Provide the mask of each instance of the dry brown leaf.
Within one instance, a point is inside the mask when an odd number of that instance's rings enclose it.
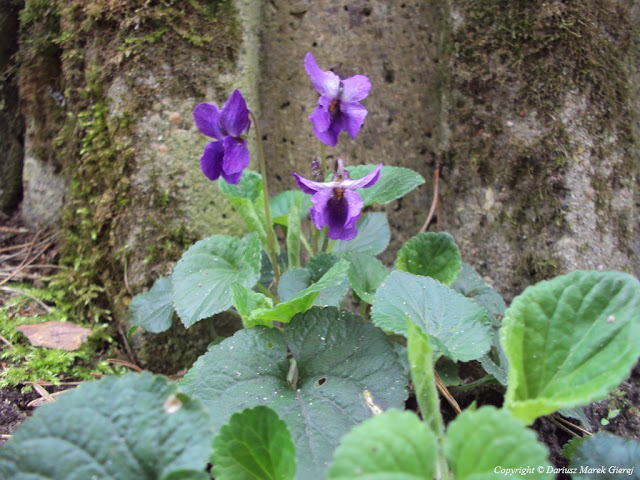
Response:
[[[56,348],[68,351],[73,351],[79,349],[84,341],[88,338],[91,333],[91,329],[79,326],[69,322],[51,321],[39,324],[22,325],[15,328],[23,334],[24,334],[33,346],[41,346],[49,348]]]

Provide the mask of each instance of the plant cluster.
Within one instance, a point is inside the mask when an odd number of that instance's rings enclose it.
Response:
[[[252,231],[243,238],[215,235],[199,241],[186,251],[169,276],[157,280],[150,291],[136,296],[131,303],[132,325],[155,333],[169,329],[176,312],[185,327],[233,307],[246,328],[210,347],[178,383],[147,373],[111,377],[84,385],[37,411],[0,452],[0,474],[8,478],[210,479],[207,462],[215,479],[434,479],[498,478],[514,475],[551,479],[558,471],[547,461],[548,450],[525,425],[556,411],[575,416],[575,409],[605,396],[626,378],[640,355],[640,282],[625,272],[576,271],[529,287],[506,308],[504,301],[461,257],[453,238],[445,233],[420,233],[401,246],[391,273],[377,258],[391,238],[384,212],[361,213],[366,205],[391,203],[425,181],[408,169],[379,164],[346,166],[341,158],[329,169],[323,154],[311,163],[311,178],[292,172],[300,190],[289,190],[270,198],[258,124],[238,90],[221,107],[204,102],[194,109],[195,126],[211,139],[201,157],[202,172],[219,186]],[[362,104],[372,86],[363,74],[345,79],[321,69],[309,53],[304,66],[320,99],[310,118],[316,137],[325,145],[336,146],[342,130],[355,139],[368,112]],[[478,361],[494,381],[506,387],[504,406],[469,407],[446,426],[440,410],[435,364],[440,358],[453,362]],[[611,474],[632,473],[640,455],[639,442],[609,436],[597,435],[566,450],[578,475],[607,464]],[[247,136],[252,126],[257,137],[260,173],[251,172]],[[349,290],[365,307],[362,317],[340,308]],[[415,392],[419,414],[404,410],[410,384]],[[310,219],[310,239],[304,235],[307,214]],[[282,246],[277,242],[276,227],[282,228]]]

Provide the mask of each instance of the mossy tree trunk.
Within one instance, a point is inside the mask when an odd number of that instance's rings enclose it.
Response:
[[[528,284],[573,269],[617,269],[639,274],[638,245],[638,116],[638,3],[620,0],[571,2],[555,0],[545,2],[478,0],[448,0],[443,3],[447,23],[442,51],[446,66],[445,129],[442,136],[443,215],[444,227],[455,235],[465,258],[494,280],[507,297],[518,293]]]
[[[254,88],[247,75],[238,75],[238,60],[249,63],[243,51],[243,25],[233,2],[196,0],[188,3],[165,0],[143,4],[134,0],[111,2],[78,0],[27,0],[21,15],[21,89],[27,114],[29,150],[39,165],[52,166],[67,188],[59,217],[61,261],[71,267],[66,288],[84,314],[92,320],[104,320],[108,310],[118,333],[128,330],[128,301],[169,271],[187,246],[212,232],[242,234],[241,224],[214,184],[200,174],[199,159],[206,140],[195,128],[191,118],[193,106],[204,100],[221,104],[240,83],[250,98]],[[139,345],[138,357],[143,365],[167,371],[192,362],[214,337],[205,321],[184,341],[184,329],[173,331],[174,340],[159,337]]]

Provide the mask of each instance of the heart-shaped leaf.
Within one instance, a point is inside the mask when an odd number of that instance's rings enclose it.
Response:
[[[177,385],[164,377],[143,373],[130,373],[120,377],[108,376],[99,381],[85,383],[73,391],[66,392],[51,403],[38,408],[32,418],[26,420],[15,433],[14,437],[0,450],[0,479],[29,479],[84,480],[93,478],[125,480],[137,480],[145,478],[162,478],[180,470],[204,470],[210,456],[212,432],[207,415],[199,402],[177,392]]]
[[[452,236],[444,232],[429,232],[418,234],[405,243],[398,252],[395,267],[398,270],[433,278],[447,285],[451,284],[459,275],[461,267],[461,260],[459,251]]]
[[[256,283],[260,275],[261,258],[260,253],[260,242],[256,234],[249,234],[247,243],[235,237],[221,236],[215,235],[201,240],[188,249],[174,268],[172,279],[175,308],[185,326],[189,327],[197,321],[225,310],[232,305],[231,286],[235,281],[248,288],[252,288]]]
[[[373,322],[382,329],[405,335],[407,334],[407,318],[424,330],[429,337],[429,341],[437,356],[444,355],[454,361],[465,361],[476,360],[486,353],[491,346],[493,335],[489,319],[489,313],[483,308],[441,283],[429,277],[418,276],[394,270],[377,290],[371,315]]]
[[[553,479],[554,475],[546,472],[549,466],[547,458],[548,452],[546,447],[538,441],[535,432],[529,429],[519,420],[506,411],[490,406],[485,406],[476,411],[466,410],[461,413],[448,426],[445,443],[445,451],[456,480],[475,480],[497,478],[506,475],[526,475],[526,478],[543,479]],[[519,473],[528,468],[524,473]]]
[[[390,166],[383,166],[378,180],[373,186],[367,188],[359,189],[358,192],[362,199],[365,206],[373,204],[386,204],[403,196],[418,186],[424,183],[424,178],[414,171],[407,168]],[[351,179],[357,179],[363,177],[375,169],[378,165],[360,165],[347,167]]]
[[[334,460],[327,473],[328,480],[354,480],[359,479],[374,480],[433,480],[436,469],[436,438],[426,425],[412,412],[391,409],[366,421],[352,429],[342,440],[334,455]]]
[[[147,331],[154,333],[159,333],[168,330],[171,326],[174,312],[171,277],[167,276],[161,278],[156,281],[150,291],[135,296],[132,300],[130,305],[131,325],[140,327]]]
[[[286,422],[296,445],[297,465],[297,479],[323,478],[325,469],[340,438],[354,425],[369,417],[376,411],[392,407],[403,408],[406,392],[405,388],[406,380],[392,346],[382,331],[358,317],[332,307],[315,308],[295,316],[290,324],[284,325],[284,333],[272,328],[259,327],[240,331],[209,350],[184,377],[181,383],[184,390],[202,401],[211,414],[214,428],[219,429],[235,411],[259,405],[268,405]],[[288,375],[292,366],[287,358],[288,350],[296,362],[298,375]]]
[[[373,304],[374,295],[376,290],[388,275],[389,271],[380,260],[368,254],[354,252],[346,253],[345,257],[349,263],[348,279],[353,290],[363,301]]]
[[[540,416],[554,412],[558,409],[584,405],[604,397],[630,374],[640,355],[640,282],[630,275],[618,272],[575,271],[528,288],[514,300],[506,312],[500,333],[502,346],[509,362],[508,385],[505,400],[506,407],[525,422],[530,423]]]
[[[257,479],[274,480],[293,480],[295,476],[296,465],[295,460],[295,448],[287,426],[272,409],[265,406],[259,406],[232,415],[228,423],[221,428],[213,443],[214,452],[210,461],[213,465],[212,472],[217,480],[253,480]]]
[[[358,221],[357,226],[358,233],[353,239],[348,241],[336,240],[333,247],[332,252],[338,255],[348,252],[353,252],[366,253],[372,255],[377,255],[385,250],[389,243],[390,239],[390,230],[385,212],[372,212],[365,215]]]
[[[464,262],[462,262],[459,276],[450,287],[484,307],[494,316],[494,325],[499,326],[506,309],[506,305],[502,297],[498,292],[484,282],[482,278],[471,266]]]

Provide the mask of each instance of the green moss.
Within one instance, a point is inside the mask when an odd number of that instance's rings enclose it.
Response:
[[[12,345],[3,347],[0,356],[4,364],[0,378],[0,386],[10,385],[15,386],[29,382],[42,381],[57,383],[70,380],[89,380],[95,378],[92,374],[111,374],[121,372],[123,368],[110,366],[106,360],[112,353],[112,341],[105,329],[106,325],[93,326],[93,333],[80,349],[71,351],[32,346],[26,338],[15,329],[19,325],[43,323],[49,321],[66,321],[73,319],[77,323],[76,305],[70,300],[65,290],[51,287],[37,288],[27,285],[14,284],[10,287],[25,294],[15,296],[6,302],[0,310],[0,334]],[[45,313],[33,298],[49,306],[49,311]]]

